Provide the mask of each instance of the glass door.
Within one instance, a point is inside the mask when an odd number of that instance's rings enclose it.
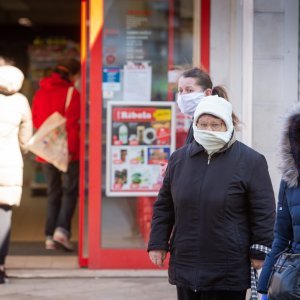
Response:
[[[83,188],[88,194],[88,200],[80,203],[87,213],[86,220],[82,226],[86,226],[88,256],[86,264],[91,268],[156,268],[149,262],[146,250],[149,234],[153,203],[159,187],[159,162],[168,159],[175,146],[175,136],[172,132],[176,126],[178,115],[174,101],[177,77],[184,68],[201,65],[208,68],[209,56],[209,17],[203,18],[203,14],[210,16],[209,1],[187,0],[88,0],[89,22],[88,46],[87,53],[89,67],[85,69],[88,85],[85,99],[87,111],[86,120],[89,125],[83,137],[83,142],[87,150]],[[82,230],[82,240],[86,231]]]

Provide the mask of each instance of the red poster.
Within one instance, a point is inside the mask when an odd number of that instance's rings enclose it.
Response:
[[[175,148],[175,107],[173,102],[154,102],[142,104],[129,104],[126,102],[109,102],[108,106],[107,148],[108,158],[107,165],[107,181],[106,192],[108,196],[119,196],[123,195],[130,196],[144,195],[151,196],[156,195],[162,183],[162,179],[160,175],[162,163],[167,163],[171,154]]]

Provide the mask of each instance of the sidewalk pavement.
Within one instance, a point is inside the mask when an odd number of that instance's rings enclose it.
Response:
[[[9,282],[0,286],[0,300],[42,300],[46,299],[65,300],[133,300],[153,300],[158,299],[171,300],[176,299],[176,288],[168,283],[167,274],[166,270],[107,270],[69,269],[13,269],[8,272],[9,277]]]
[[[8,256],[7,262],[9,282],[0,286],[0,300],[46,300],[50,299],[61,300],[161,300],[176,300],[176,288],[168,283],[167,270],[100,270],[82,269],[78,268],[77,257],[42,257]],[[249,292],[246,299],[249,299]]]

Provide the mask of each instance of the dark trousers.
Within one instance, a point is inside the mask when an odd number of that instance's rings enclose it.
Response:
[[[177,287],[177,299],[180,300],[245,300],[246,294],[246,290],[244,291],[237,291],[239,292],[233,291],[226,291],[198,292],[194,292],[191,290],[184,288]]]
[[[10,237],[11,229],[12,206],[8,205],[0,205],[0,265],[4,265],[5,263],[5,259],[8,253]]]
[[[52,236],[56,228],[58,227],[64,231],[69,237],[71,233],[71,222],[75,210],[78,197],[79,179],[79,162],[70,162],[66,174],[60,171],[51,164],[43,164],[43,170],[47,185],[47,191],[48,199],[46,217],[46,223],[45,232],[46,236]]]

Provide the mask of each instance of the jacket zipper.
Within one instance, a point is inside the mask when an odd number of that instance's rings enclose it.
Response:
[[[213,153],[212,153],[208,155],[208,158],[207,165],[210,165],[210,160],[211,162],[212,156],[215,154]]]
[[[208,155],[208,158],[207,165],[209,165],[212,157],[214,153],[212,153]],[[194,280],[194,286],[195,288],[193,290],[196,294],[198,291],[196,287],[196,277]],[[202,184],[200,187],[200,196],[202,193]],[[206,169],[204,174],[203,179],[206,177],[206,173],[207,169]]]

